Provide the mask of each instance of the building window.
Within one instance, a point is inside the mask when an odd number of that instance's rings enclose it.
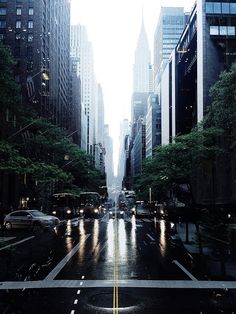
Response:
[[[211,35],[215,36],[213,35],[228,36],[226,35],[231,36],[235,36],[235,27],[233,26],[210,26],[210,35]]]
[[[28,14],[32,16],[34,13],[34,9],[33,8],[29,8]]]
[[[221,13],[221,3],[219,2],[214,2],[213,5],[213,9],[214,13],[218,14]]]
[[[22,9],[20,8],[16,8],[16,15],[18,15],[18,16],[22,14]]]
[[[222,13],[225,14],[229,14],[230,12],[230,8],[229,3],[222,3]]]
[[[236,14],[236,3],[230,3],[230,13],[232,14]]]
[[[207,2],[206,5],[206,13],[210,13],[209,14],[213,13],[213,3],[209,2]]]
[[[210,35],[219,35],[219,27],[217,26],[210,26]]]
[[[28,28],[31,29],[33,28],[33,21],[31,20],[29,21],[28,22]]]
[[[0,34],[0,41],[3,41],[4,39],[4,34]]]
[[[225,26],[220,26],[220,35],[225,36],[227,35],[227,27]]]
[[[21,28],[21,22],[22,21],[18,20],[16,22],[16,28]]]
[[[6,15],[7,11],[7,9],[5,8],[0,8],[0,15]]]
[[[28,34],[28,38],[27,41],[29,42],[33,42],[33,34]]]
[[[235,27],[233,26],[229,26],[227,27],[228,31],[228,35],[231,36],[235,36]]]
[[[15,40],[18,41],[21,39],[21,34],[20,33],[16,33],[15,36]]]
[[[6,28],[6,21],[4,20],[0,20],[0,28]]]

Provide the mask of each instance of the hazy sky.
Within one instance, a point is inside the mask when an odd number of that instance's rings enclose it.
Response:
[[[130,119],[132,87],[132,69],[134,61],[134,56],[138,35],[140,31],[142,15],[142,8],[143,10],[145,28],[148,36],[151,53],[153,53],[153,38],[161,6],[184,6],[188,12],[196,1],[192,0],[94,0],[71,0],[72,8],[71,12],[72,24],[79,23],[87,27],[89,39],[92,43],[94,54],[95,74],[98,82],[102,87],[104,96],[105,114],[105,122],[109,124],[110,128],[110,134],[113,138],[114,143],[115,165],[117,161],[119,146],[119,131],[120,121],[124,118]]]

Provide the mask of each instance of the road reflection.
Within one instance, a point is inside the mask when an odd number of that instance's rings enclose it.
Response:
[[[125,223],[123,219],[120,219],[118,222],[118,239],[119,257],[120,259],[127,260],[127,234],[125,228]]]
[[[85,228],[84,221],[82,218],[79,222],[78,228],[79,226],[80,239],[82,242],[85,238]],[[82,245],[81,245],[78,251],[78,258],[80,262],[83,261],[83,260],[85,256],[85,243]]]
[[[92,247],[92,249],[94,252],[95,259],[96,263],[99,257],[99,254],[98,254],[100,250],[99,233],[99,229],[100,227],[99,222],[97,219],[94,221],[93,230]]]
[[[71,222],[72,221],[68,220],[66,226],[66,230],[65,234],[66,236],[65,240],[66,244],[66,250],[68,253],[72,250],[73,246],[73,242],[70,236],[71,236],[72,232],[72,227]]]
[[[164,220],[160,220],[160,252],[163,257],[165,257],[166,253],[166,243],[167,245],[166,240],[166,222]]]
[[[107,250],[107,254],[108,260],[112,259],[113,261],[114,253],[114,220],[109,219],[108,225],[107,228],[107,237],[108,241]]]

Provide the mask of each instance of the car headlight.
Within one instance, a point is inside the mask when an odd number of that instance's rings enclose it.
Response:
[[[132,212],[135,212],[135,208],[132,208]]]
[[[69,208],[67,211],[67,214],[71,214],[71,210]]]
[[[162,210],[160,210],[160,214],[164,214],[164,211]]]
[[[155,215],[157,212],[158,211],[154,211]]]
[[[96,209],[98,208],[94,209],[94,213],[98,213],[98,209]]]
[[[123,213],[124,215],[124,211],[120,211],[121,216]]]
[[[56,211],[52,211],[52,214],[55,215],[56,215]]]
[[[79,211],[81,214],[85,212],[84,211],[83,209],[79,209],[81,210]]]

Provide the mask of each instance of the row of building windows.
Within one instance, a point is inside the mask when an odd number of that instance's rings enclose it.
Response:
[[[16,29],[20,29],[22,26],[21,20],[17,20],[15,26]],[[0,28],[6,28],[6,20],[0,20]],[[28,29],[33,29],[33,21],[31,20],[29,22],[28,20],[28,24],[27,22]]]
[[[210,26],[210,35],[214,35],[227,36],[227,35],[230,36],[235,36],[235,26]]]
[[[33,28],[33,21],[31,20],[29,20],[27,24],[28,28],[31,29]],[[19,28],[17,29],[21,28],[21,23],[22,25],[21,20],[17,20],[16,23],[16,28]]]
[[[7,8],[0,8],[0,15],[6,15],[7,13]],[[30,16],[34,15],[34,10],[33,8],[29,8],[28,11],[28,15]],[[22,14],[22,8],[16,8],[16,15],[18,15],[18,16]]]
[[[15,39],[18,43],[21,39],[25,40],[25,36],[22,37],[20,33],[16,33],[18,34],[15,34]],[[27,37],[27,42],[33,42],[33,34],[28,34]],[[3,41],[5,38],[5,34],[1,33],[0,34],[0,41]]]
[[[206,5],[206,13],[209,14],[236,14],[236,1],[235,3],[211,2],[207,2]]]

